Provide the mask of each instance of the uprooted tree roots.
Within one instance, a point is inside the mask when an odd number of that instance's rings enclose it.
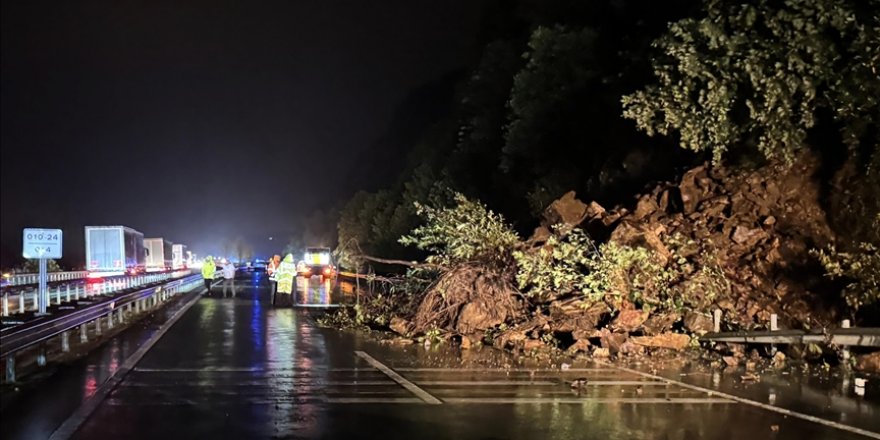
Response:
[[[445,272],[426,290],[412,322],[415,333],[424,333],[431,329],[440,329],[462,334],[473,334],[504,323],[520,320],[526,315],[524,302],[519,298],[519,293],[509,278],[484,267],[463,265]]]

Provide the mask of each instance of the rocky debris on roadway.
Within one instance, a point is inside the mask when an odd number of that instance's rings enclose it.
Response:
[[[813,177],[818,171],[819,161],[808,156],[791,165],[770,165],[749,171],[732,172],[723,167],[702,165],[685,172],[679,182],[663,183],[637,198],[633,207],[606,208],[595,202],[583,202],[571,191],[549,205],[538,228],[522,246],[532,250],[542,248],[553,235],[576,227],[586,231],[594,241],[648,249],[660,267],[678,266],[677,292],[690,292],[695,301],[686,307],[642,307],[609,294],[604,301],[585,303],[580,295],[567,292],[539,301],[528,301],[517,289],[509,272],[473,264],[446,269],[426,291],[414,296],[414,312],[390,319],[388,327],[400,336],[415,337],[438,331],[446,338],[456,337],[464,350],[483,344],[506,350],[529,352],[555,347],[569,354],[588,354],[594,357],[642,356],[666,351],[677,352],[692,346],[696,338],[714,330],[712,310],[722,309],[724,328],[766,329],[772,314],[777,314],[782,328],[813,328],[830,326],[839,321],[835,308],[815,299],[824,282],[809,250],[824,247],[835,240],[820,201],[820,187]],[[719,366],[755,368],[758,360],[746,357],[737,344],[717,344],[714,362]],[[877,371],[877,353],[859,359],[859,366]],[[710,285],[704,268],[717,268],[722,285]],[[773,358],[773,366],[783,366],[786,357],[780,353]]]

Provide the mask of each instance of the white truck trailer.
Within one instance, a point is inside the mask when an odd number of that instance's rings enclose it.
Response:
[[[172,245],[172,267],[176,270],[180,269],[184,269],[188,267],[188,257],[187,246],[182,244],[176,244],[176,243]]]
[[[143,234],[131,228],[123,226],[85,226],[86,265],[90,276],[108,276],[141,273],[145,270],[145,251]]]
[[[146,272],[159,272],[173,269],[173,243],[162,238],[147,238],[143,240],[146,251]]]

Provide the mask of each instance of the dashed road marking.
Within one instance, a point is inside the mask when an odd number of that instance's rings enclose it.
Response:
[[[785,415],[813,422],[834,428],[876,439],[880,439],[880,433],[874,432],[848,425],[813,416],[755,401],[719,391],[709,389],[679,381],[625,367],[608,364],[613,367],[622,371],[637,374],[644,377],[665,382],[671,384],[690,389],[704,392],[710,395],[719,396],[741,403],[753,406]]]
[[[443,402],[420,388],[390,368],[386,366],[368,354],[362,351],[355,351],[356,355],[364,360],[372,366],[385,374],[390,378],[415,395],[421,399],[424,403],[436,405],[442,404]]]

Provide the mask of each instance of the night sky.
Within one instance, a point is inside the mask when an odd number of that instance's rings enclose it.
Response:
[[[385,133],[395,111],[411,90],[463,67],[473,55],[480,16],[479,1],[241,1],[2,1],[2,177],[0,206],[2,266],[6,267],[20,255],[22,227],[56,227],[65,230],[65,264],[82,264],[83,226],[121,224],[140,230],[147,237],[164,237],[202,254],[219,251],[221,240],[241,235],[250,241],[259,255],[277,251],[295,231],[296,220],[340,201],[351,195],[343,177],[356,167],[356,157]]]

